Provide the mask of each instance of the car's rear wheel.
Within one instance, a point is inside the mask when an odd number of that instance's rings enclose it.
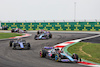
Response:
[[[48,53],[44,50],[40,50],[40,57],[46,57],[46,53]]]
[[[14,29],[12,29],[11,31],[13,34],[14,30]]]
[[[49,37],[50,38],[52,38],[52,34],[50,32]]]
[[[59,62],[60,60],[59,54],[55,54],[55,61]]]

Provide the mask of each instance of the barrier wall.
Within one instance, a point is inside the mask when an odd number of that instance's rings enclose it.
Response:
[[[2,22],[1,25],[1,26],[6,25],[8,26],[8,30],[11,30],[13,28],[21,28],[23,30],[37,30],[41,29],[48,30],[52,30],[55,31],[53,30],[66,31],[100,31],[100,22],[35,22],[37,23],[33,22],[29,22],[25,23],[22,22],[18,23],[20,22],[16,23],[17,22],[6,23]]]

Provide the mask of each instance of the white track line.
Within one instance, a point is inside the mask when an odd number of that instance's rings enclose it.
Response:
[[[92,38],[99,37],[100,35],[96,35],[94,36],[87,37],[85,38],[81,38],[81,40],[92,39]]]

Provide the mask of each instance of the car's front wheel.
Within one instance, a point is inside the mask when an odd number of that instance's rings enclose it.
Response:
[[[60,60],[61,62],[61,57],[60,59],[59,54],[55,54],[55,61],[59,62]]]
[[[78,61],[78,55],[77,54],[73,54],[72,57],[73,59],[77,59]]]

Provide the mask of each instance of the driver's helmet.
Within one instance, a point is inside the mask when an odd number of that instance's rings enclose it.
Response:
[[[40,33],[43,33],[43,30],[40,30]]]
[[[22,39],[20,38],[18,38],[17,41],[22,41]]]
[[[58,46],[56,49],[55,47],[55,51],[59,51],[60,50]]]
[[[17,40],[21,40],[19,37]]]
[[[50,33],[50,31],[47,31],[47,33]]]

